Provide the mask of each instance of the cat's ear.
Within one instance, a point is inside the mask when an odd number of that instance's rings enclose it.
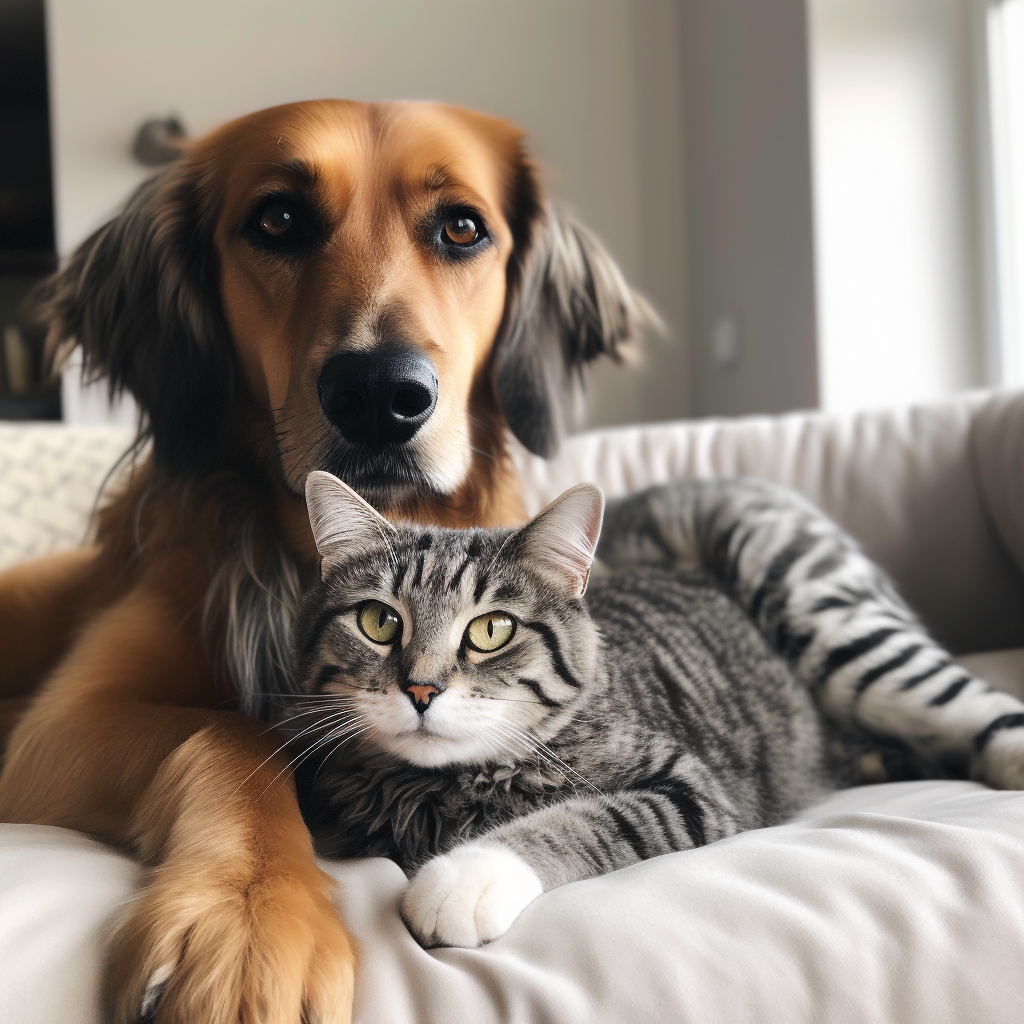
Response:
[[[394,526],[345,483],[328,472],[314,471],[307,476],[305,488],[308,513],[317,548],[323,560],[324,567],[345,557],[360,554],[396,533]]]
[[[585,593],[604,515],[604,499],[601,490],[592,484],[580,484],[566,491],[543,510],[514,537],[520,553],[562,589],[567,589],[571,596],[581,596]]]

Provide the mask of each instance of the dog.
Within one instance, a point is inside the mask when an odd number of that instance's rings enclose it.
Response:
[[[315,468],[337,474],[389,516],[455,526],[513,524],[524,518],[507,446],[509,432],[534,453],[550,456],[562,435],[562,392],[585,364],[603,354],[617,358],[651,316],[594,237],[543,198],[520,131],[502,120],[455,108],[423,103],[366,104],[331,100],[280,106],[237,120],[190,145],[180,161],[141,186],[121,213],[90,237],[38,294],[38,308],[57,356],[77,343],[91,372],[134,396],[143,414],[140,441],[149,447],[96,517],[94,544],[0,574],[0,689],[11,723],[0,781],[0,819],[75,828],[136,853],[147,867],[144,887],[112,937],[104,986],[107,1020],[223,1024],[349,1021],[356,950],[333,903],[331,882],[316,864],[280,739],[257,720],[270,679],[286,685],[289,615],[317,559],[303,499],[304,478]]]

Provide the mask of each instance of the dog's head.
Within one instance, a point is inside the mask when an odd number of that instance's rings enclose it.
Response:
[[[132,393],[143,410],[157,460],[168,471],[187,469],[214,457],[227,432],[242,433],[296,496],[311,469],[330,470],[378,504],[403,503],[425,493],[452,499],[500,445],[504,421],[527,448],[546,457],[558,447],[564,384],[583,364],[602,354],[614,355],[635,333],[646,312],[594,237],[543,201],[517,129],[495,118],[434,104],[321,101],[274,108],[233,122],[194,144],[179,163],[142,186],[121,214],[85,241],[43,294],[53,345],[77,340],[89,368]]]

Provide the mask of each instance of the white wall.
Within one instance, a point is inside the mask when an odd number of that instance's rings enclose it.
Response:
[[[699,414],[737,414],[814,407],[817,403],[817,382],[811,168],[805,0],[682,0],[684,36],[683,75],[686,121],[687,205],[690,283],[689,298],[693,408]]]
[[[673,0],[274,0],[48,0],[58,245],[64,255],[111,214],[146,173],[127,154],[136,126],[151,116],[178,113],[191,133],[201,133],[230,118],[276,103],[328,95],[358,99],[429,98],[480,108],[526,127],[554,192],[565,198],[607,243],[630,279],[648,293],[667,321],[675,345],[652,344],[641,372],[603,371],[596,375],[588,418],[595,423],[680,416],[688,410],[688,366],[680,335],[685,316],[679,27]]]
[[[817,270],[822,405],[835,410],[937,398],[983,382],[985,325],[982,299],[978,107],[976,0],[810,0]]]
[[[991,96],[989,129],[992,148],[992,189],[988,238],[996,266],[989,293],[993,325],[989,348],[989,376],[992,382],[1015,387],[1024,386],[1024,0],[994,0],[988,7],[986,20]]]

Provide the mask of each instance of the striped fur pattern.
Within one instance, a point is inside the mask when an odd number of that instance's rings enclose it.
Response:
[[[369,579],[351,579],[319,617],[300,612],[300,677],[310,683],[311,700],[296,699],[293,722],[322,737],[331,758],[309,757],[316,776],[314,830],[321,853],[334,856],[389,856],[411,871],[437,853],[487,832],[523,853],[551,887],[665,853],[700,845],[741,830],[780,822],[831,787],[823,731],[809,696],[742,613],[714,582],[698,574],[646,568],[595,581],[585,602],[552,599],[541,580],[506,564],[487,570],[498,538],[470,538],[419,529],[396,545],[398,571],[382,561],[369,589],[388,587],[395,603],[417,614],[430,605],[429,629],[434,640],[452,635],[451,624],[497,605],[518,617],[517,645],[478,667],[457,646],[431,676],[446,687],[420,723],[402,688],[423,652],[354,656],[343,633]],[[445,763],[412,764],[393,749],[390,731],[399,725],[422,729],[436,713],[437,727],[466,732],[466,755]],[[465,710],[445,709],[447,701],[458,701]]]
[[[282,718],[304,748],[299,777],[319,851],[342,856],[381,855],[393,858],[413,876],[402,911],[420,941],[472,946],[501,934],[530,899],[546,889],[783,820],[831,789],[857,780],[858,755],[873,745],[897,751],[927,774],[969,774],[997,786],[1020,786],[1024,752],[1024,705],[964,673],[932,642],[886,578],[836,525],[791,492],[759,481],[676,483],[615,503],[607,514],[601,572],[583,598],[601,519],[599,491],[585,486],[569,492],[521,530],[447,530],[375,523],[340,490],[308,495],[312,513],[327,507],[345,520],[346,543],[323,548],[323,580],[307,597],[297,617],[295,660],[301,696],[287,699]],[[517,623],[512,640],[490,655],[473,651],[471,622],[497,610]],[[369,600],[391,608],[402,624],[392,643],[382,645],[361,634],[359,617]],[[433,689],[426,706],[415,696]]]
[[[737,479],[672,483],[617,502],[610,507],[599,556],[608,566],[699,568],[716,578],[788,663],[828,718],[847,733],[904,753],[924,775],[966,776],[999,788],[1024,788],[1024,703],[961,669],[929,636],[882,571],[861,552],[854,541],[819,510],[788,489],[764,481]]]

